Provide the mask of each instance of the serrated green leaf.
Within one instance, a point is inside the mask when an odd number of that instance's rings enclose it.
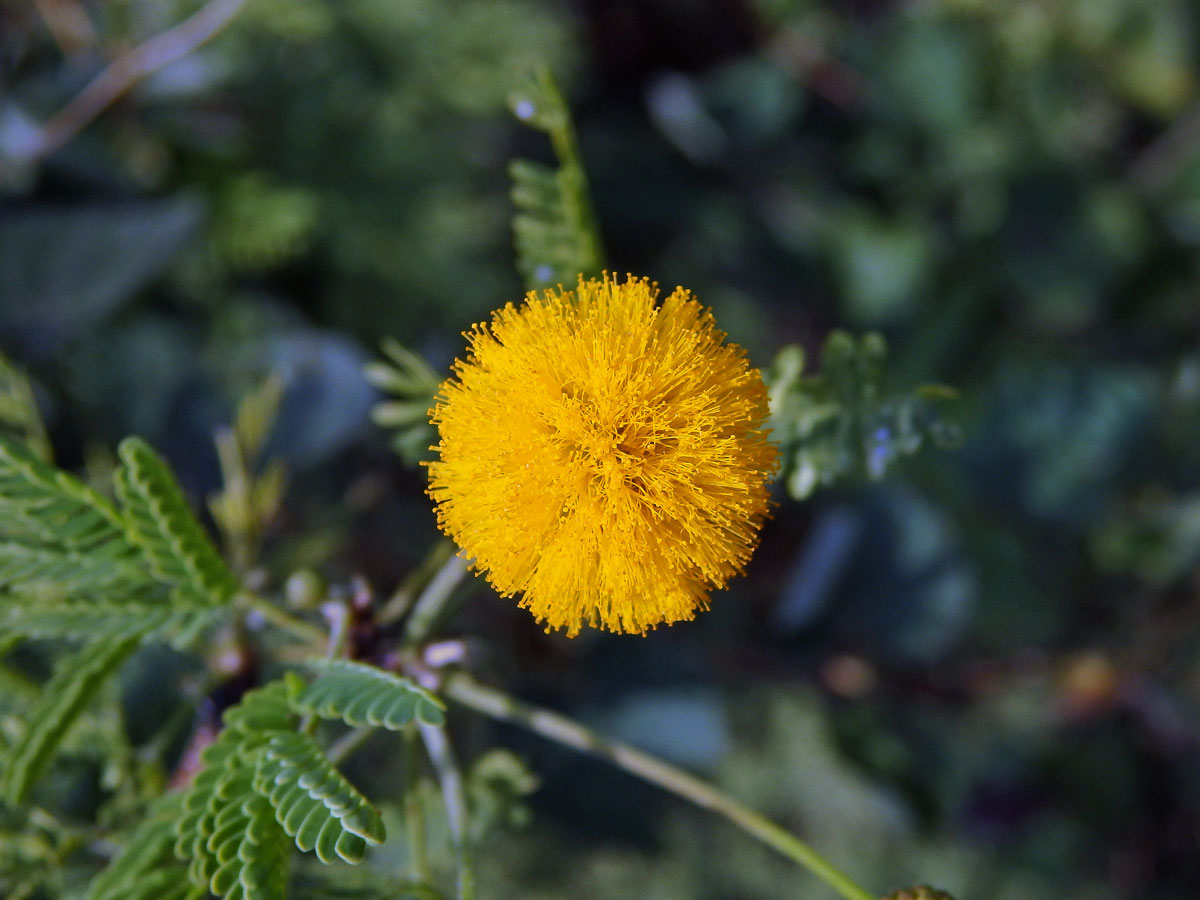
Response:
[[[190,601],[224,605],[237,592],[239,585],[192,513],[170,469],[145,442],[137,438],[126,438],[117,449],[123,464],[116,477],[130,540],[143,550],[151,571],[158,579],[171,585]]]
[[[62,660],[34,706],[25,716],[26,731],[8,753],[4,767],[4,797],[12,805],[20,805],[51,760],[55,748],[71,725],[95,695],[104,681],[137,647],[144,632],[140,623],[132,623],[123,634],[117,634],[104,641],[93,644]]]
[[[407,679],[368,665],[344,660],[312,663],[318,674],[318,678],[295,698],[294,707],[299,711],[324,718],[340,719],[353,726],[375,726],[397,731],[415,719],[431,724],[442,724],[444,720],[444,705],[435,695]]]
[[[359,863],[365,854],[366,844],[380,844],[387,835],[378,812],[335,768],[310,736],[301,733],[275,734],[258,758],[254,784],[255,790],[268,799],[278,822],[303,851],[325,848],[348,863]],[[357,841],[346,838],[346,834],[359,837]]]

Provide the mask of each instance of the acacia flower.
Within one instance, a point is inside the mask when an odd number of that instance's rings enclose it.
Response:
[[[657,625],[693,618],[697,609],[707,609],[709,591],[742,572],[755,547],[768,504],[768,481],[778,458],[764,428],[769,406],[761,375],[684,288],[677,288],[659,307],[657,285],[630,275],[622,282],[607,274],[601,279],[580,279],[576,289],[530,292],[520,307],[509,304],[469,332],[469,354],[440,389],[430,417],[439,430],[438,459],[427,464],[439,525],[502,596],[513,596],[550,630],[561,628],[574,637],[583,624],[640,635]]]

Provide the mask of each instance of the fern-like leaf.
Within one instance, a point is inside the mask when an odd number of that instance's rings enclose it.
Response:
[[[115,559],[127,558],[134,553],[126,539],[123,519],[110,501],[78,480],[39,459],[22,444],[0,434],[0,535],[8,541],[59,548],[64,551]]]
[[[49,600],[42,599],[33,607],[11,606],[6,609],[0,602],[0,635],[12,635],[26,638],[83,640],[94,642],[122,636],[132,622],[138,623],[143,640],[153,637],[162,637],[175,646],[182,648],[188,646],[199,630],[212,623],[218,611],[210,609],[177,609],[161,603]]]
[[[45,462],[50,462],[52,457],[51,447],[42,418],[36,403],[31,383],[25,371],[0,354],[0,425],[17,433],[36,457]]]
[[[345,778],[329,761],[312,738],[302,732],[272,735],[267,748],[259,755],[254,784],[255,789],[269,800],[277,821],[302,851],[315,850],[322,862],[329,863],[338,858],[350,863],[359,863],[364,857],[367,844],[377,845],[385,839],[386,834],[380,814]]]
[[[129,539],[143,551],[150,569],[156,578],[173,586],[184,599],[198,603],[224,604],[238,591],[238,583],[193,515],[171,471],[156,453],[143,440],[128,437],[117,449],[123,464],[116,477],[118,491],[124,507]]]
[[[129,596],[142,593],[153,587],[153,581],[145,570],[137,565],[134,559],[123,550],[117,554],[82,553],[71,550],[8,542],[0,544],[0,587],[15,593],[35,593],[41,596],[78,596],[84,594]]]
[[[305,713],[325,718],[339,719],[353,726],[375,726],[397,731],[415,719],[430,724],[443,724],[445,707],[437,697],[409,680],[364,664],[340,660],[312,664],[319,673],[317,679],[300,693],[294,702],[295,708]]]
[[[207,893],[206,887],[191,884],[187,879],[185,868],[174,855],[172,825],[182,810],[182,795],[174,794],[166,797],[152,808],[148,815],[127,839],[122,842],[120,851],[104,870],[92,879],[85,895],[85,900],[201,900]]]
[[[214,895],[231,900],[282,900],[292,842],[276,821],[270,802],[253,789],[258,758],[273,736],[293,732],[297,723],[288,702],[297,689],[295,678],[286,678],[245,694],[241,703],[225,712],[223,732],[202,754],[203,767],[183,800],[183,814],[175,824],[175,854],[190,863],[188,874],[194,884],[206,886]]]
[[[405,461],[414,464],[430,458],[430,446],[436,438],[436,431],[429,421],[429,413],[442,380],[421,356],[392,339],[384,338],[382,349],[389,362],[374,362],[364,367],[364,375],[368,382],[391,395],[389,399],[376,405],[370,413],[376,425],[394,430],[393,447]]]
[[[590,201],[586,176],[580,157],[569,112],[548,70],[543,68],[534,74],[509,97],[509,105],[518,119],[550,136],[559,165],[556,169],[524,160],[513,160],[508,170],[513,181],[512,199],[517,211],[513,223],[518,268],[530,291],[561,283],[572,287],[580,275],[597,276],[603,267],[603,251]]]
[[[136,648],[143,635],[143,625],[133,622],[124,633],[113,634],[108,640],[93,644],[62,660],[34,706],[25,716],[26,731],[8,754],[3,768],[4,780],[4,797],[11,805],[18,805],[24,801],[33,785],[49,763],[55,748],[71,725],[98,691],[106,676],[116,669]]]

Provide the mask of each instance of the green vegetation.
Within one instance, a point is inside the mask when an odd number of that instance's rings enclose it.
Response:
[[[1184,0],[938,0],[900,4],[789,0],[560,4],[539,0],[165,0],[147,3],[29,0],[0,7],[0,895],[8,900],[116,900],[649,897],[674,900],[864,897],[1056,900],[1196,897],[1200,680],[1200,359],[1196,295],[1200,241],[1200,9]],[[550,635],[468,573],[435,528],[420,464],[437,438],[425,415],[470,326],[525,291],[607,269],[689,287],[765,373],[782,463],[771,520],[749,569],[696,620],[646,637]]]

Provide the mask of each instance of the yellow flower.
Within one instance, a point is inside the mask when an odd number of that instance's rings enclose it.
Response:
[[[753,552],[768,505],[768,481],[778,458],[764,428],[769,406],[761,375],[715,326],[712,315],[680,287],[657,307],[658,286],[630,275],[623,283],[606,274],[602,280],[581,278],[576,289],[530,292],[521,308],[510,303],[470,333],[470,354],[440,389],[431,418],[440,431],[439,459],[430,463],[430,495],[436,502],[439,525],[503,596],[521,595],[520,604],[548,627],[577,634],[582,624],[640,635],[659,624],[694,618],[695,610],[708,608],[708,593],[741,571]]]

